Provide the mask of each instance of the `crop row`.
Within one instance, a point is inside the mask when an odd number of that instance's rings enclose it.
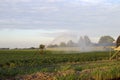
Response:
[[[40,56],[39,52],[34,50],[35,51],[29,50],[19,50],[15,51],[13,50],[10,50],[6,51],[0,51],[0,77],[13,76],[20,74],[26,74],[35,72],[40,71],[44,68],[44,69],[47,68],[51,68],[49,69],[57,68],[53,66],[60,63],[73,62],[83,62],[92,61],[103,60],[108,59],[109,55],[109,53],[107,52],[89,52],[83,53],[73,52],[65,53],[67,52],[58,51],[60,52],[56,51],[46,51],[45,54],[41,55]]]

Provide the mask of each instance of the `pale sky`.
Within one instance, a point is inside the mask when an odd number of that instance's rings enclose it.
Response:
[[[0,47],[8,47],[13,48],[18,47],[36,47],[40,44],[48,44],[57,37],[64,35],[63,38],[69,37],[66,37],[72,35],[77,35],[77,37],[84,35],[88,35],[93,42],[97,42],[100,37],[105,35],[109,35],[116,39],[120,34],[119,35],[120,25],[120,0],[0,0]]]

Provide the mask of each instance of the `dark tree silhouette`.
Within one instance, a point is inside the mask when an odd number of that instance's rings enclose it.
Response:
[[[39,48],[40,50],[40,54],[44,54],[45,45],[41,44],[40,44]]]
[[[67,46],[65,42],[61,42],[59,46],[62,47],[66,47]]]
[[[116,43],[116,47],[120,46],[120,35],[117,39]]]
[[[70,39],[67,43],[67,46],[70,47],[74,47],[75,45],[75,43],[71,40]]]
[[[100,44],[98,45],[107,46],[113,45],[114,38],[113,38],[110,36],[102,36],[99,41],[98,43]]]

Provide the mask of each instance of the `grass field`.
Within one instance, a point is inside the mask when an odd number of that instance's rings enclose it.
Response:
[[[21,78],[24,80],[26,79],[27,80],[29,74],[29,79],[30,78],[33,80],[39,76],[34,77],[30,77],[31,76],[39,75],[35,73],[37,73],[48,76],[50,80],[109,80],[116,79],[120,78],[120,62],[118,61],[108,61],[109,57],[109,52],[86,52],[82,53],[78,52],[73,52],[55,51],[45,51],[45,54],[39,54],[39,51],[35,50],[1,50],[0,53],[0,79],[10,79],[12,80],[13,78],[17,80],[20,80]],[[48,79],[44,79],[42,80],[46,80]],[[24,76],[25,75],[27,76]],[[20,77],[21,76],[23,77]]]

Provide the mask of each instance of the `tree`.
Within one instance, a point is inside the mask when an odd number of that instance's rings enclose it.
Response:
[[[70,39],[67,43],[67,46],[70,47],[74,47],[75,45],[75,43],[71,40]]]
[[[59,46],[62,47],[66,47],[66,43],[65,42],[61,42]]]
[[[85,37],[80,37],[79,41],[78,42],[78,46],[80,47],[84,47],[92,45],[92,43],[88,36],[83,36]]]
[[[84,36],[85,43],[86,45],[90,45],[91,43],[91,41],[88,36]]]
[[[56,44],[51,44],[46,47],[51,48],[58,47],[58,45]]]
[[[101,45],[108,46],[113,44],[114,38],[113,38],[110,36],[103,36],[100,38],[98,43]]]
[[[85,41],[83,37],[82,36],[79,38],[78,45],[80,47],[84,47],[85,45]]]
[[[44,53],[45,45],[41,44],[40,44],[39,48],[40,50],[40,54],[43,54]]]
[[[120,46],[120,35],[117,39],[116,43],[116,47]]]
[[[41,49],[44,49],[45,47],[46,46],[42,44],[38,47]]]
[[[84,40],[82,36],[79,38],[78,44],[80,44],[84,43]]]
[[[37,49],[35,47],[31,47],[28,49]]]

